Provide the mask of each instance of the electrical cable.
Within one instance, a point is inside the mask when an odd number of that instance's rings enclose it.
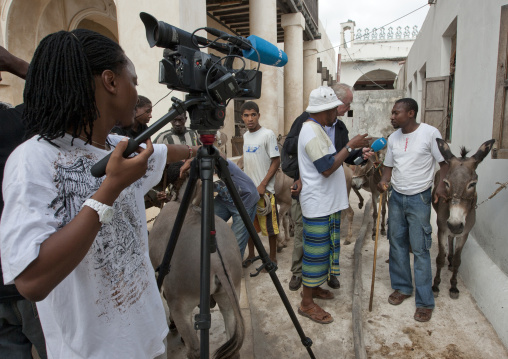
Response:
[[[377,28],[382,28],[387,26],[411,14],[429,5],[430,4],[426,4],[422,6],[398,18],[382,26],[381,26]],[[317,52],[317,53],[305,56],[304,57],[314,56],[320,53],[322,53],[336,48],[344,45],[350,42],[355,41],[353,40],[348,40],[350,41],[345,41],[345,42],[336,46]]]

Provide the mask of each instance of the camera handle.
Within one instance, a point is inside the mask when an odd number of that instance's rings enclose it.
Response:
[[[258,273],[265,267],[269,274],[280,297],[300,337],[302,343],[306,348],[310,357],[315,358],[311,348],[312,340],[306,336],[275,272],[277,267],[270,259],[244,206],[231,178],[227,162],[219,155],[219,151],[210,142],[206,143],[202,138],[204,145],[199,149],[197,157],[191,164],[190,177],[181,202],[164,256],[159,268],[157,283],[160,290],[165,276],[169,273],[171,261],[178,239],[199,175],[202,181],[201,242],[200,312],[195,317],[195,329],[201,331],[200,340],[200,358],[209,358],[209,330],[211,326],[210,303],[210,254],[216,251],[215,232],[215,220],[213,200],[213,174],[215,168],[219,177],[224,181],[238,211],[259,254],[257,258],[262,260],[263,264],[257,269]]]
[[[175,97],[172,98],[173,104],[171,110],[134,139],[129,139],[127,147],[122,156],[126,158],[137,150],[140,144],[144,142],[176,117],[181,114],[185,113],[189,107],[195,106],[204,103],[208,103],[208,100],[204,97],[196,97],[183,101]],[[105,170],[111,154],[109,154],[93,165],[91,169],[91,174],[95,177],[99,178],[105,175]]]

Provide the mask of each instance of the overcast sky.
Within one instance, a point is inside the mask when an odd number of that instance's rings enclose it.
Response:
[[[319,0],[319,16],[334,47],[340,45],[340,23],[350,20],[354,20],[357,28],[363,29],[368,28],[371,30],[375,27],[380,27],[389,23],[425,5],[428,5],[388,26],[400,27],[410,26],[411,29],[416,24],[419,30],[424,21],[429,8],[428,0],[351,0],[347,1],[343,0]]]

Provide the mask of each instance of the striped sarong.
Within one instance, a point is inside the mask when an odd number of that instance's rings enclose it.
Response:
[[[303,223],[303,253],[302,271],[303,285],[307,287],[315,287],[319,286],[329,279],[331,275],[340,275],[339,259],[340,251],[340,224],[341,212],[340,211],[330,215],[316,218],[312,218],[302,217]]]

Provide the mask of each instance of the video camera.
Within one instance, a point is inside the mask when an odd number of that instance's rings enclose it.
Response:
[[[232,99],[258,99],[261,95],[262,74],[259,70],[259,63],[267,63],[282,67],[287,61],[287,55],[275,46],[264,40],[254,36],[247,38],[231,35],[217,29],[206,27],[197,29],[192,34],[157,19],[151,15],[141,12],[140,17],[146,28],[146,36],[150,47],[158,46],[164,48],[163,57],[159,65],[159,83],[165,84],[168,88],[189,93],[186,98],[204,97],[204,102],[197,106],[190,106],[188,109],[191,121],[190,125],[191,129],[207,132],[206,130],[218,130],[224,123],[226,105]],[[257,69],[246,69],[244,57],[258,61]],[[214,41],[194,34],[201,29],[217,37]],[[222,57],[201,52],[200,48],[210,48],[226,55]],[[240,58],[244,65],[239,69],[232,69],[235,58]]]

